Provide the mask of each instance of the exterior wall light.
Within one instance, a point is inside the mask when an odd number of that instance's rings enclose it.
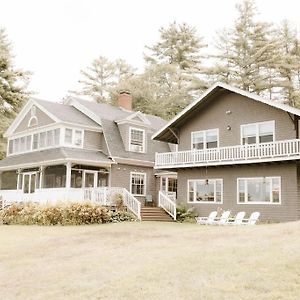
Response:
[[[227,125],[227,130],[230,131],[231,130],[231,126],[229,125]]]

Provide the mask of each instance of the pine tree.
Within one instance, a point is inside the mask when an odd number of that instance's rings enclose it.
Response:
[[[211,72],[218,79],[222,79],[226,82],[237,86],[245,90],[259,94],[267,93],[271,93],[273,88],[277,83],[271,71],[275,68],[277,59],[276,52],[277,43],[274,38],[272,25],[268,23],[254,21],[257,13],[255,6],[254,1],[250,0],[246,0],[241,4],[237,5],[238,17],[235,22],[233,28],[225,30],[218,36],[217,43],[217,48],[219,52],[215,57],[217,58],[217,64]]]
[[[131,75],[134,71],[134,68],[121,59],[114,61],[108,60],[105,56],[100,56],[92,62],[90,66],[88,66],[86,70],[82,70],[81,74],[84,79],[78,80],[82,87],[81,91],[70,91],[77,95],[84,95],[88,96],[94,100],[98,102],[104,102],[111,103],[110,95],[117,85],[121,79]]]
[[[13,57],[11,51],[11,47],[4,29],[0,27],[0,116],[1,114],[0,123],[0,155],[2,158],[6,149],[3,138],[3,134],[5,130],[8,126],[14,117],[17,112],[21,109],[25,102],[28,98],[29,93],[25,90],[28,82],[29,73],[16,69],[13,64]]]

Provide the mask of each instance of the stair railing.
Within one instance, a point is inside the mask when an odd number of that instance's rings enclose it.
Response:
[[[158,206],[162,208],[175,220],[176,220],[176,203],[173,201],[165,194],[161,191],[159,191]]]

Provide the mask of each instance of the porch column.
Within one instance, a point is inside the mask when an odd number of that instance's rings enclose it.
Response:
[[[71,162],[67,162],[66,167],[66,188],[71,188],[71,170],[72,164]]]
[[[23,189],[22,188],[22,187],[20,183],[21,183],[21,176],[23,176],[21,173],[21,169],[19,169],[15,172],[17,172],[17,190]]]
[[[44,170],[45,167],[44,166],[40,166],[40,170],[39,185],[39,189],[42,189],[43,188],[43,184]]]

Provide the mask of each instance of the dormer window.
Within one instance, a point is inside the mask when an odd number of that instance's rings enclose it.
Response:
[[[129,151],[137,152],[141,152],[141,153],[145,152],[145,130],[131,127],[129,129]]]

